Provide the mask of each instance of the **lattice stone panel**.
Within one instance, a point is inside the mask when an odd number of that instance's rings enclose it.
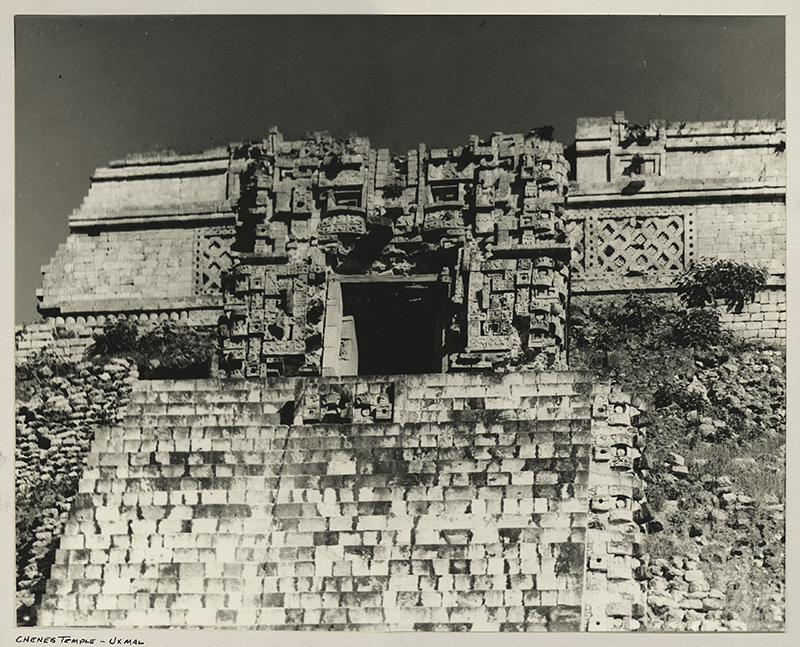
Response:
[[[198,230],[195,240],[195,257],[194,290],[195,295],[218,294],[222,291],[221,278],[222,273],[228,271],[232,266],[230,251],[234,238],[234,231],[232,227],[214,227]]]
[[[623,275],[633,272],[649,272],[680,271],[684,266],[684,224],[682,214],[661,217],[599,218],[594,229],[596,238],[593,242],[596,250],[596,272],[604,274],[608,273]]]

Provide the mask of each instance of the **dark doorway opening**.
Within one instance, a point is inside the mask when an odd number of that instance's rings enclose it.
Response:
[[[343,316],[352,315],[355,323],[355,334],[358,351],[358,375],[434,373],[442,372],[443,322],[445,303],[443,285],[437,282],[420,282],[377,281],[373,282],[342,283]]]

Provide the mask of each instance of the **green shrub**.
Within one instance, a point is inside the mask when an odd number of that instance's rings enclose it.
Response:
[[[382,194],[384,198],[389,199],[395,199],[401,197],[404,191],[404,186],[399,184],[394,184],[386,186],[382,190]]]
[[[685,347],[707,348],[711,346],[716,346],[728,341],[730,334],[722,329],[719,313],[712,308],[692,308],[681,312],[673,326],[673,336],[676,342]]]
[[[647,294],[641,293],[631,293],[620,308],[612,309],[609,316],[610,323],[626,332],[635,332],[639,333],[651,330],[658,326],[663,324],[667,314],[667,308]]]
[[[154,327],[142,335],[137,342],[137,360],[140,376],[145,379],[184,378],[188,379],[208,376],[212,357],[215,351],[214,337],[211,333],[171,323],[164,323]]]
[[[572,345],[580,347],[596,347],[596,340],[606,323],[605,319],[602,314],[590,308],[585,308],[579,305],[573,305],[570,310],[569,323],[569,333]]]
[[[690,390],[683,384],[672,381],[662,383],[658,386],[653,395],[653,405],[658,409],[666,408],[672,405],[677,405],[683,412],[695,411],[702,412],[708,404],[707,399],[700,393]]]
[[[742,263],[728,259],[716,259],[704,258],[694,263],[676,278],[675,283],[679,296],[687,307],[694,308],[712,305],[718,300],[722,301],[729,311],[741,312],[745,304],[753,302],[756,294],[766,286],[768,274],[766,268],[753,266],[747,263]]]
[[[133,320],[117,319],[113,321],[107,321],[100,333],[96,332],[94,336],[94,342],[87,352],[90,357],[132,356],[137,351],[137,340],[139,335],[137,323]]]
[[[62,326],[56,326],[53,331],[53,336],[55,340],[69,339],[73,339],[77,337],[77,332],[73,329],[68,327]]]
[[[584,349],[594,353],[598,351],[612,351],[649,346],[659,346],[664,338],[674,315],[674,309],[662,300],[643,293],[632,293],[624,301],[610,300],[602,303],[583,306],[575,304],[570,308],[570,331],[571,347],[578,349]]]
[[[208,377],[210,370],[210,363],[215,351],[215,341],[212,333],[171,322],[160,323],[141,333],[136,322],[125,320],[117,320],[105,325],[102,331],[96,334],[94,343],[88,352],[90,357],[94,357],[102,361],[109,358],[122,356],[133,359],[137,365],[140,379],[188,379]]]

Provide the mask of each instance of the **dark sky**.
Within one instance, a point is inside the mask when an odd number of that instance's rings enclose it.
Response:
[[[16,219],[16,322],[37,320],[35,290],[41,283],[40,270],[68,235],[68,215],[83,202],[93,170],[132,152],[169,149],[188,153],[227,143],[262,138],[274,124],[290,139],[312,130],[327,130],[337,137],[355,132],[370,137],[373,146],[404,152],[421,142],[440,147],[464,145],[471,134],[528,132],[534,126],[553,124],[557,140],[572,144],[576,117],[610,115],[622,109],[636,123],[655,118],[682,121],[785,117],[785,53],[783,17],[367,16],[273,16],[21,17],[15,19]]]

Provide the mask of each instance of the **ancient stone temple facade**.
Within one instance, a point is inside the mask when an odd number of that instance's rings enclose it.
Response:
[[[558,144],[531,135],[494,135],[483,143],[476,137],[460,148],[429,150],[423,145],[401,157],[371,148],[364,137],[340,142],[322,134],[287,143],[276,130],[261,142],[233,145],[195,155],[160,154],[131,156],[96,171],[88,197],[70,218],[70,234],[44,271],[38,306],[46,322],[17,332],[20,353],[57,341],[79,352],[89,341],[92,329],[113,314],[149,321],[168,319],[219,327],[224,337],[222,365],[227,374],[347,374],[358,349],[381,366],[366,371],[388,372],[386,349],[394,347],[420,370],[450,371],[508,362],[563,367],[567,284],[574,298],[636,290],[667,290],[678,272],[702,257],[728,258],[768,267],[770,284],[743,313],[723,315],[723,320],[743,337],[786,338],[785,123],[766,120],[631,124],[620,112],[614,117],[578,119],[571,172]],[[79,337],[55,341],[53,326],[69,325]],[[340,361],[336,346],[352,360]],[[392,308],[366,306],[390,301]]]
[[[618,118],[579,121],[575,183],[562,147],[540,129],[525,135],[494,134],[454,149],[415,149],[402,156],[371,148],[367,138],[335,139],[323,133],[288,142],[274,129],[266,139],[199,154],[134,156],[97,171],[88,197],[70,219],[71,234],[44,271],[39,311],[52,323],[91,330],[112,315],[147,321],[173,320],[216,329],[219,341],[218,377],[206,380],[138,381],[121,424],[96,434],[41,605],[40,626],[81,626],[286,629],[539,631],[636,630],[645,610],[639,560],[641,534],[651,520],[644,489],[646,430],[640,402],[585,373],[568,370],[568,316],[571,294],[587,295],[643,288],[664,289],[689,260],[719,249],[723,224],[739,204],[757,204],[758,258],[780,259],[781,199],[780,124],[740,124],[709,142],[703,128],[656,125],[636,129]],[[741,160],[739,188],[721,171],[711,178],[688,147],[710,160],[719,148],[750,151]],[[774,292],[780,293],[780,267],[774,264]],[[774,320],[761,316],[758,335]]]
[[[364,137],[338,141],[322,133],[303,140],[285,142],[276,130],[264,141],[188,157],[132,158],[97,172],[88,198],[70,220],[72,234],[44,272],[40,312],[94,323],[99,317],[133,312],[138,319],[170,318],[220,326],[223,370],[230,376],[354,374],[354,353],[372,359],[371,372],[407,373],[488,368],[497,363],[515,363],[537,368],[565,368],[565,337],[570,248],[563,223],[568,169],[560,144],[530,136],[495,134],[485,143],[474,137],[468,145],[454,149],[418,149],[400,157],[371,147]]]
[[[569,249],[563,224],[568,170],[561,145],[535,137],[495,135],[485,143],[473,138],[469,145],[455,149],[420,149],[395,158],[387,150],[371,151],[368,140],[357,137],[340,143],[322,135],[306,141],[283,142],[277,134],[265,142],[236,150],[240,171],[237,227],[232,276],[224,286],[223,367],[230,376],[356,374],[358,353],[363,373],[413,373],[488,368],[500,362],[526,364],[539,369],[565,367],[565,336]]]

